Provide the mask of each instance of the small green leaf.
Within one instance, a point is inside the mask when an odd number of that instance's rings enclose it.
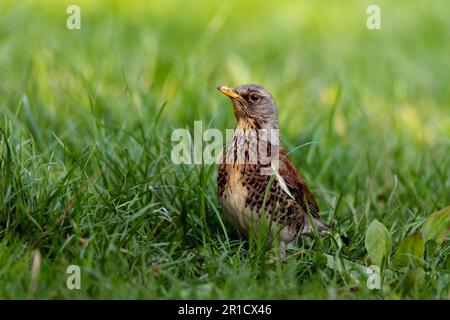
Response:
[[[436,241],[432,240],[429,240],[425,242],[425,258],[426,260],[431,259],[435,256],[437,249],[437,245]]]
[[[313,255],[313,263],[319,267],[323,267],[327,265],[327,256],[320,252],[315,252]]]
[[[401,241],[398,248],[394,258],[394,264],[398,266],[406,266],[411,263],[412,264],[417,264],[421,266],[423,263],[423,259],[424,253],[425,243],[423,239],[420,234],[417,232],[408,236]]]
[[[371,262],[381,267],[384,259],[387,263],[391,249],[391,239],[388,229],[381,223],[376,219],[371,222],[366,232],[365,242],[365,246],[368,252]]]
[[[422,233],[425,241],[430,240],[435,240],[439,246],[444,240],[445,240],[450,231],[450,206],[434,213],[426,219],[422,227]]]
[[[401,291],[402,291],[404,295],[406,295],[414,291],[420,290],[420,288],[424,285],[425,281],[425,272],[423,268],[418,268],[416,269],[410,270],[406,272],[401,282]]]
[[[328,254],[323,254],[323,256],[326,260],[326,266],[342,275],[347,275],[351,278],[357,283],[359,283],[362,281],[366,281],[367,275],[372,273],[372,270],[368,268],[363,265],[343,258],[341,259],[338,257],[334,257]]]

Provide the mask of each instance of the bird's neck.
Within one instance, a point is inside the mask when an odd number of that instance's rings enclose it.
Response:
[[[279,137],[278,128],[276,127],[264,126],[265,125],[260,126],[248,121],[238,121],[234,134],[227,149],[227,160],[231,159],[231,163],[246,163],[251,162],[267,164],[270,159],[278,156]]]
[[[248,141],[254,139],[258,142],[269,142],[272,144],[279,144],[279,133],[277,124],[273,125],[266,123],[262,122],[258,122],[252,119],[239,119],[236,126],[234,134],[235,138],[244,137]],[[239,138],[234,140],[240,140]]]
[[[269,130],[278,130],[278,124],[277,122],[273,123],[271,123],[260,121],[250,118],[240,118],[237,120],[237,124],[235,129],[244,130],[249,130],[247,129],[256,130],[262,130],[260,129]]]

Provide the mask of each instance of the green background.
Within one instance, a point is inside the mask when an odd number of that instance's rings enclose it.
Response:
[[[449,242],[426,243],[422,263],[397,266],[392,260],[402,238],[421,230],[424,220],[432,213],[450,204],[450,62],[450,2],[443,1],[46,1],[0,1],[0,298],[342,298],[346,299],[379,298],[395,299],[408,298],[450,299]],[[285,262],[277,260],[277,254],[254,243],[241,243],[222,215],[215,191],[216,165],[173,165],[170,156],[172,131],[177,128],[193,128],[194,121],[203,121],[204,128],[233,129],[235,122],[229,100],[216,92],[217,85],[235,85],[258,82],[270,90],[278,103],[282,143],[288,151],[307,143],[290,155],[294,163],[305,178],[317,200],[324,220],[332,226],[334,232],[349,236],[351,244],[341,246],[331,239],[300,240]],[[357,283],[349,270],[337,270],[325,264],[323,253],[362,265],[371,265],[365,246],[366,229],[374,218],[382,222],[393,242],[382,290],[368,290],[365,278]],[[81,291],[66,289],[66,269],[71,263],[82,267]],[[67,5],[76,3],[81,9],[81,30],[66,29]],[[381,6],[381,30],[367,30],[367,9],[369,4]]]

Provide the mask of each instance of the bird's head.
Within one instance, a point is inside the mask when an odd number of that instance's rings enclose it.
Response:
[[[278,117],[276,104],[271,95],[266,89],[259,85],[251,84],[246,84],[231,88],[224,86],[218,87],[218,90],[231,98],[233,105],[235,115],[239,125],[240,123],[252,128],[278,129]]]

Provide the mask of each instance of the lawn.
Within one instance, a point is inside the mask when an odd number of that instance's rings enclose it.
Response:
[[[0,5],[0,298],[49,299],[123,298],[276,299],[450,299],[449,217],[450,193],[450,3],[446,1],[281,1],[277,2],[249,1],[25,1],[1,0]],[[284,262],[258,242],[242,242],[224,217],[216,196],[216,164],[173,164],[171,133],[178,128],[194,129],[194,121],[202,121],[203,129],[217,128],[224,132],[236,125],[230,102],[215,89],[219,84],[234,86],[245,83],[260,83],[271,91],[279,106],[280,138],[316,197],[323,219],[332,227],[333,236],[299,240]],[[369,30],[366,26],[368,5],[377,3],[381,10],[381,29]],[[81,10],[81,30],[69,30],[66,25],[68,5],[77,4]],[[67,284],[69,265],[80,266],[81,289],[69,290]],[[380,265],[380,289],[367,285],[372,265]],[[340,241],[339,234],[350,239],[348,245]]]

